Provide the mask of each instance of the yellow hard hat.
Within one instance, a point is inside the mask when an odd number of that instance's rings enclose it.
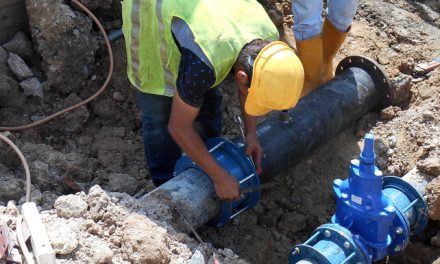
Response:
[[[245,105],[245,110],[247,114],[254,116],[264,115],[272,110],[283,110],[291,108],[295,106],[299,99],[302,91],[304,80],[304,69],[299,59],[295,53],[286,43],[279,41],[275,41],[264,47],[259,53],[254,62],[253,67],[252,79]]]

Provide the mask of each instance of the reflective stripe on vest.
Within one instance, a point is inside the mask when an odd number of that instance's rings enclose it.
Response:
[[[124,0],[122,4],[123,20],[123,30],[126,42],[127,58],[127,71],[130,82],[142,92],[160,95],[173,96],[180,60],[180,54],[171,32],[172,17],[178,17],[186,22],[195,36],[194,40],[199,46],[213,66],[216,79],[215,86],[225,79],[239,55],[240,51],[246,44],[255,39],[274,40],[278,39],[278,31],[261,5],[255,0]]]

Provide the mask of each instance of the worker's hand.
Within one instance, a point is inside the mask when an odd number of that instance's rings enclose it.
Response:
[[[231,175],[224,171],[221,176],[217,177],[214,181],[214,185],[216,193],[220,200],[230,201],[235,200],[239,200],[240,198],[240,188],[239,184],[235,178]]]
[[[261,166],[261,162],[263,151],[263,149],[255,133],[252,135],[248,135],[246,138],[246,154],[252,156],[256,169],[257,174],[261,174],[262,170]]]

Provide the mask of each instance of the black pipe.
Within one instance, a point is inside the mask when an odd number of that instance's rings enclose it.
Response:
[[[388,79],[377,64],[371,60],[361,57],[353,56],[345,59],[338,65],[336,77],[313,92],[302,98],[294,108],[288,111],[288,117],[282,116],[287,113],[271,116],[258,126],[257,135],[264,150],[264,156],[262,160],[262,181],[266,181],[295,163],[311,151],[334,136],[340,131],[376,107],[387,103],[387,97],[390,86]]]

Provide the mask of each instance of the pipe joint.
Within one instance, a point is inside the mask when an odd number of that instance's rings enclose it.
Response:
[[[207,140],[206,145],[211,155],[228,173],[236,178],[240,185],[240,190],[253,190],[250,192],[242,193],[240,201],[225,202],[227,201],[222,202],[220,213],[208,222],[209,225],[220,227],[228,223],[231,219],[245,211],[254,207],[258,202],[260,198],[260,181],[252,161],[244,152],[243,148],[226,139],[217,137]],[[185,155],[177,161],[174,174],[177,175],[188,169],[193,168],[201,170],[188,156]]]
[[[360,264],[365,258],[363,249],[349,230],[337,224],[324,224],[315,230],[312,236],[304,243],[295,247],[291,252],[289,259],[289,264],[298,263],[308,263],[331,264],[353,263]]]

